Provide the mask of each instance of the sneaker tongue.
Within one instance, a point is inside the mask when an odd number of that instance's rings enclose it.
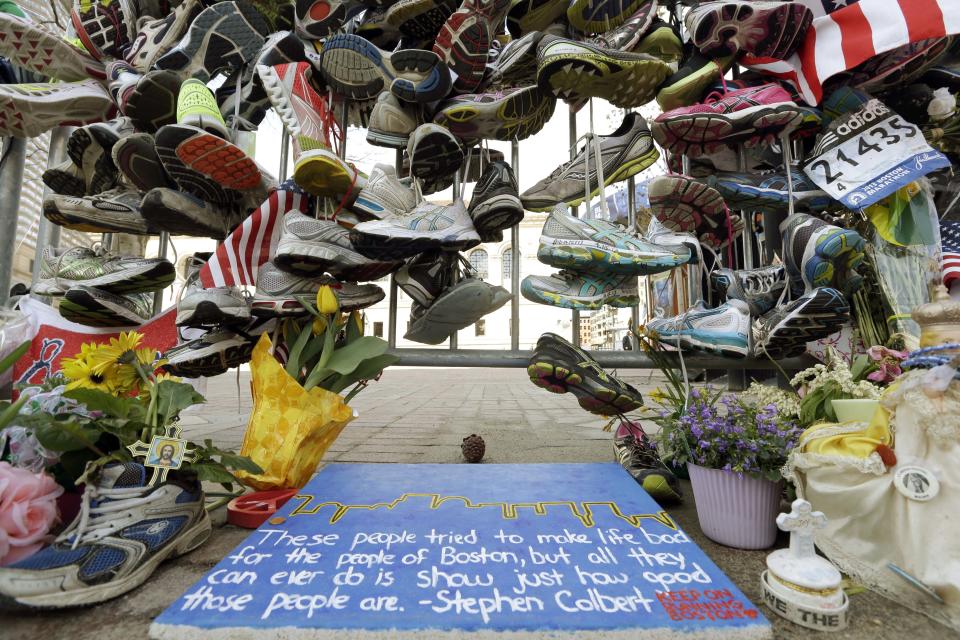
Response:
[[[102,471],[99,483],[100,488],[128,488],[145,486],[146,482],[146,470],[143,465],[135,462],[127,462],[125,463],[117,463],[106,466]]]

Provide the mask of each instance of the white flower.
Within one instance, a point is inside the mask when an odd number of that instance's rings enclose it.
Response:
[[[956,112],[957,106],[956,96],[950,93],[946,87],[937,88],[933,93],[933,99],[928,105],[928,115],[932,121],[937,122],[942,121],[950,117]]]

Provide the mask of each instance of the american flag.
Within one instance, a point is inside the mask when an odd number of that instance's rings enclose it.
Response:
[[[960,278],[960,221],[944,221],[940,222],[942,279],[945,286],[950,287],[951,282]]]
[[[872,57],[911,43],[960,33],[960,0],[796,0],[812,9],[814,19],[799,50],[786,61],[745,55],[742,59],[743,63],[759,71],[790,82],[807,104],[814,105],[821,103],[823,83],[833,75],[851,69]]]
[[[200,272],[200,280],[205,288],[225,286],[255,285],[259,267],[274,257],[281,230],[280,219],[287,213],[294,210],[305,212],[313,211],[310,196],[296,185],[292,179],[282,184],[240,225],[220,244]]]

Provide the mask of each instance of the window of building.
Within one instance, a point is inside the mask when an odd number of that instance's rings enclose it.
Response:
[[[379,321],[374,323],[373,329],[374,333],[374,337],[378,337],[383,338],[383,321]]]
[[[508,247],[503,253],[501,259],[501,264],[502,282],[506,287],[510,283],[512,275],[512,263],[513,249]]]
[[[482,249],[477,249],[469,254],[468,259],[470,264],[476,271],[480,278],[486,278],[488,275],[488,255],[486,251]]]
[[[485,336],[485,320],[480,318],[475,324],[475,336]]]

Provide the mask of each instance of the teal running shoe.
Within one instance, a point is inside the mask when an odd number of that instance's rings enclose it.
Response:
[[[547,219],[541,232],[538,256],[539,261],[554,267],[607,272],[628,275],[643,275],[659,273],[690,262],[691,252],[688,246],[681,244],[662,246],[653,244],[628,233],[625,228],[603,220],[583,220],[555,210]]]
[[[795,214],[781,223],[780,230],[783,237],[783,255],[784,263],[791,281],[791,292],[795,297],[819,287],[834,287],[849,295],[859,289],[863,279],[854,271],[864,259],[864,240],[856,231],[835,226],[807,214]]]
[[[599,274],[583,273],[564,270],[549,276],[528,276],[521,282],[521,295],[532,302],[576,310],[595,310],[606,304],[615,307],[629,307],[640,303],[636,276],[623,275],[608,273]]]
[[[750,313],[747,304],[739,300],[729,300],[715,309],[707,309],[701,301],[679,316],[654,320],[647,324],[647,328],[657,334],[661,342],[685,350],[698,350],[729,357],[744,358],[750,353]]]

